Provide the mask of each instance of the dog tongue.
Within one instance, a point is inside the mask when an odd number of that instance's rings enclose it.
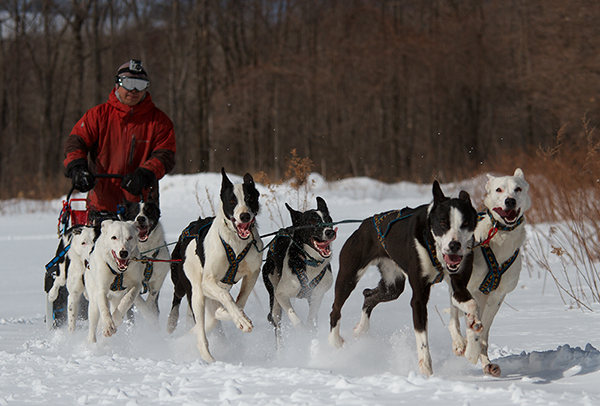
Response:
[[[321,254],[323,257],[327,257],[331,255],[330,244],[332,240],[326,241],[324,241],[326,242],[313,240],[314,244],[317,249]]]
[[[250,228],[252,224],[252,222],[247,222],[249,223],[239,223],[236,225],[238,234],[240,238],[244,239],[249,237],[250,233]]]
[[[462,259],[462,256],[458,255],[449,255],[445,254],[443,257],[445,262],[449,265],[451,266],[455,266],[459,265]]]
[[[500,215],[500,216],[508,221],[512,221],[517,217],[517,213],[516,211],[511,209],[512,210],[504,211],[503,209],[499,208],[494,208],[493,210]]]
[[[147,240],[149,237],[149,233],[148,235],[149,228],[145,227],[147,228],[138,228],[138,236],[139,240],[143,242]]]
[[[112,251],[113,258],[114,258],[118,268],[121,270],[123,270],[127,268],[129,260],[128,258],[126,259],[122,259],[118,257],[114,251]]]

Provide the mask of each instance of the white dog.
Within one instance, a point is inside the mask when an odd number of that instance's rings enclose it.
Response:
[[[115,334],[125,315],[142,289],[143,273],[143,267],[141,263],[132,259],[139,258],[140,254],[138,247],[138,230],[133,222],[106,220],[102,222],[100,235],[97,240],[90,256],[90,268],[85,272],[84,279],[89,301],[88,319],[89,323],[88,341],[91,343],[96,342],[96,331],[100,320],[104,336],[108,337]],[[140,308],[145,317],[149,317],[149,310],[142,300]]]
[[[252,332],[253,324],[243,310],[260,273],[262,258],[262,242],[256,228],[256,217],[259,211],[259,193],[249,172],[245,175],[243,184],[233,185],[222,168],[221,204],[215,218],[198,219],[190,224],[182,233],[171,257],[182,262],[173,262],[171,276],[175,288],[172,306],[168,321],[168,332],[173,332],[178,322],[179,308],[182,299],[186,294],[196,322],[194,329],[197,337],[197,345],[204,360],[208,362],[215,362],[209,351],[206,333],[216,326],[219,321],[232,320],[238,328],[244,332]],[[230,288],[240,280],[241,286],[236,300],[230,295]]]
[[[524,214],[532,205],[528,192],[529,186],[521,169],[516,169],[513,176],[496,177],[488,175],[484,204],[487,210],[480,220],[474,234],[477,245],[474,249],[474,260],[473,271],[467,288],[478,304],[483,329],[479,334],[467,329],[467,339],[463,338],[460,331],[458,308],[452,306],[449,327],[453,342],[453,349],[456,355],[465,357],[475,365],[479,359],[485,374],[497,377],[501,374],[499,366],[491,363],[488,356],[489,332],[494,318],[507,294],[515,289],[519,279],[522,263],[522,254],[520,250],[525,241]]]
[[[86,263],[89,259],[91,250],[93,248],[95,235],[93,227],[83,226],[75,226],[66,232],[63,238],[63,244],[70,246],[67,252],[65,261],[59,263],[60,273],[56,278],[52,287],[48,293],[48,301],[53,302],[57,299],[60,287],[66,285],[68,293],[68,331],[72,333],[75,329],[76,320],[79,308],[79,303],[81,296],[85,290],[83,281],[83,277],[86,267]]]

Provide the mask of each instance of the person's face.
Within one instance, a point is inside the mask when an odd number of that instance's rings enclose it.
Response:
[[[147,90],[139,91],[135,90],[129,91],[121,86],[117,86],[117,91],[119,95],[120,100],[126,105],[131,107],[134,106],[140,102],[144,96]]]

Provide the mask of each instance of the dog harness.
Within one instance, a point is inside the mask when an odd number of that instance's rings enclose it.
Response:
[[[55,265],[61,261],[62,259],[66,254],[70,248],[71,244],[69,244],[60,252],[48,263],[45,266],[46,271],[48,271]]]
[[[392,258],[386,246],[385,239],[392,225],[397,221],[405,219],[413,215],[411,213],[407,215],[401,216],[401,210],[394,210],[378,214],[373,216],[373,221],[379,241],[390,258]],[[437,253],[434,244],[431,243],[427,237],[427,233],[424,231],[423,236],[427,244],[428,252],[431,262],[438,272],[438,274],[433,281],[433,285],[440,282],[444,279],[443,268],[437,257]],[[382,234],[382,224],[386,218],[392,216],[396,216],[390,220],[385,231]],[[400,266],[396,263],[399,268]]]
[[[240,264],[243,260],[249,251],[251,246],[254,242],[254,240],[249,243],[237,256],[232,248],[224,241],[222,237],[220,237],[223,246],[226,252],[226,255],[229,263],[229,267],[225,275],[221,280],[221,282],[226,284],[231,285],[235,284],[235,278]]]
[[[433,281],[433,285],[440,282],[444,279],[443,267],[440,262],[437,256],[437,252],[435,246],[435,244],[431,243],[427,237],[427,233],[425,230],[422,235],[427,243],[428,251],[429,256],[432,263],[437,270],[438,274]]]
[[[109,266],[111,265],[106,264],[115,277],[114,281],[113,282],[110,286],[110,290],[113,291],[122,291],[126,289],[127,288],[123,286],[123,273],[119,273],[114,270]]]
[[[329,264],[323,268],[323,269],[314,279],[309,282],[305,269],[299,269],[294,264],[291,268],[292,272],[296,275],[300,283],[301,287],[299,291],[296,296],[299,299],[310,298],[311,294],[314,289],[321,281],[325,275],[327,271],[331,271],[331,265]]]
[[[144,294],[148,292],[148,284],[152,276],[153,272],[153,261],[147,261],[146,264],[144,272],[144,278],[142,282],[143,286],[143,291],[139,294]],[[155,250],[151,257],[155,260],[160,251],[160,247],[159,249]]]
[[[499,231],[512,231],[522,224],[524,220],[523,215],[518,219],[515,225],[511,226],[507,226],[500,224],[496,221],[489,210],[485,213],[479,213],[478,222],[484,219],[486,214],[489,216],[492,221],[492,227],[489,232],[487,237],[480,245],[482,253],[486,261],[489,270],[487,274],[480,285],[479,290],[486,295],[497,289],[501,281],[502,276],[510,267],[518,257],[520,250],[517,248],[513,255],[501,264],[498,264],[498,262],[493,251],[490,246],[490,242],[493,237]]]

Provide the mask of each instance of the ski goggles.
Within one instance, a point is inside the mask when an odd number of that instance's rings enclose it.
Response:
[[[116,81],[118,85],[122,87],[128,91],[136,91],[141,92],[145,90],[149,87],[149,81],[145,79],[135,78],[123,76],[118,76]]]

